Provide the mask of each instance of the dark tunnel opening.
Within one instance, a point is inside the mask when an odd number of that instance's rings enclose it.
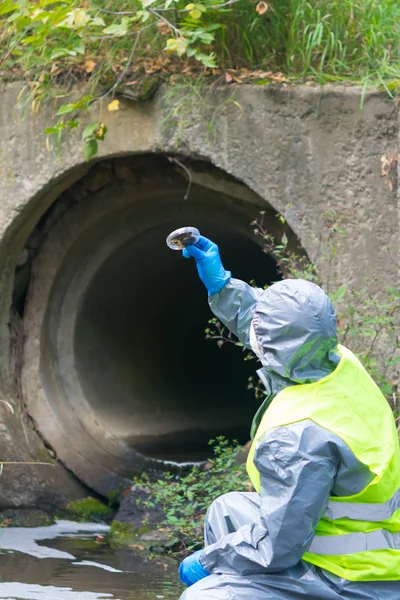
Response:
[[[298,249],[298,240],[287,223],[276,218],[276,210],[254,192],[220,170],[201,162],[191,163],[190,195],[187,181],[165,156],[122,157],[100,162],[59,197],[26,242],[33,269],[23,313],[25,336],[21,377],[23,398],[40,434],[66,467],[93,490],[105,496],[140,473],[180,472],[185,463],[207,459],[212,454],[208,441],[220,434],[243,443],[249,441],[251,422],[260,402],[247,387],[249,375],[254,375],[259,365],[256,359],[244,361],[243,349],[227,341],[220,349],[216,340],[206,339],[205,331],[213,315],[208,304],[207,291],[199,279],[194,261],[166,247],[166,236],[176,228],[191,224],[218,243],[225,268],[231,270],[233,277],[262,286],[280,279],[274,259],[263,250],[251,224],[262,209],[268,232],[279,241],[285,233],[290,248]]]
[[[205,339],[205,328],[213,315],[209,309],[206,290],[198,278],[194,261],[183,259],[180,253],[168,249],[165,243],[166,235],[178,226],[193,224],[219,245],[224,266],[232,271],[234,277],[263,286],[279,278],[274,260],[264,253],[258,244],[231,225],[206,219],[199,220],[198,215],[194,223],[173,221],[152,228],[125,243],[102,264],[86,291],[77,317],[74,341],[75,364],[84,394],[96,416],[111,434],[147,456],[180,462],[205,459],[210,453],[208,440],[218,435],[224,435],[244,443],[248,440],[251,420],[259,404],[252,391],[247,389],[247,378],[257,370],[257,360],[245,361],[242,349],[228,342],[220,349],[216,341]]]

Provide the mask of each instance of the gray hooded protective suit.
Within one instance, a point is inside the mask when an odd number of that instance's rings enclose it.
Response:
[[[350,582],[302,560],[312,540],[316,524],[326,511],[330,495],[350,496],[364,489],[373,476],[339,437],[310,420],[270,429],[257,444],[254,461],[261,478],[261,493],[232,492],[216,499],[208,510],[205,525],[205,550],[200,562],[210,575],[187,589],[180,600],[400,600],[400,581],[370,582]],[[340,359],[337,349],[335,312],[329,298],[317,285],[301,280],[286,280],[275,284],[266,290],[252,288],[242,281],[232,279],[221,292],[209,299],[212,312],[249,348],[250,326],[254,327],[262,368],[257,372],[267,388],[268,396],[255,418],[254,430],[275,394],[287,386],[316,381],[332,372]]]

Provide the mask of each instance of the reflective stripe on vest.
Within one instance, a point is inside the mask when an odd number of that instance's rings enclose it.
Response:
[[[342,497],[331,497],[324,516],[317,524],[314,537],[309,549],[303,556],[304,560],[330,571],[343,578],[356,581],[400,580],[400,450],[398,436],[392,412],[381,392],[357,359],[348,349],[339,346],[341,361],[331,374],[315,383],[291,386],[278,393],[265,413],[258,428],[248,457],[247,470],[255,488],[260,493],[260,475],[254,463],[254,455],[257,443],[269,430],[305,420],[310,420],[339,437],[351,450],[359,462],[365,465],[375,476],[363,490],[354,496]]]
[[[400,533],[393,534],[384,530],[379,530],[368,533],[360,533],[362,532],[341,535],[337,536],[315,536],[308,552],[320,555],[347,555],[366,551],[387,550],[400,550]]]
[[[331,520],[341,519],[346,518],[354,520],[374,522],[378,522],[387,520],[391,518],[397,510],[400,510],[400,488],[387,502],[381,503],[358,503],[330,501],[324,516]]]

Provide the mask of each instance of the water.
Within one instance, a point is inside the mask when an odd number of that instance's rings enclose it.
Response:
[[[132,549],[113,549],[96,538],[107,533],[108,527],[95,524],[79,524],[59,521],[55,526],[36,528],[6,528],[0,530],[0,600],[178,600],[183,589],[177,578],[177,563],[172,559],[162,556],[151,558],[144,551]]]

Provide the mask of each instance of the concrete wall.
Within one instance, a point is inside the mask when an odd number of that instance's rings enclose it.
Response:
[[[13,416],[5,405],[0,404],[0,460],[46,460],[49,456],[26,413],[10,361],[10,310],[14,273],[26,240],[43,214],[65,189],[86,175],[96,161],[129,154],[161,153],[204,161],[217,167],[243,184],[276,211],[285,215],[289,226],[312,258],[318,257],[315,234],[322,230],[325,210],[335,208],[341,215],[347,235],[341,237],[332,268],[342,282],[363,286],[368,275],[370,289],[378,295],[385,285],[398,286],[399,223],[397,177],[392,173],[392,190],[381,176],[381,157],[391,155],[399,149],[399,116],[396,104],[384,94],[371,93],[366,96],[362,112],[360,90],[328,86],[322,89],[310,86],[288,87],[225,87],[207,93],[202,103],[195,98],[187,103],[182,90],[162,90],[154,100],[143,105],[122,101],[119,112],[108,113],[106,107],[95,107],[87,117],[88,122],[98,118],[106,121],[109,131],[96,159],[89,164],[84,162],[78,133],[74,133],[63,143],[60,156],[47,150],[42,132],[51,120],[54,107],[49,105],[20,121],[15,105],[20,88],[19,84],[8,84],[0,88],[0,370],[1,397],[16,408]],[[5,467],[0,482],[0,506],[25,505],[58,501],[82,493],[75,481],[60,467]],[[203,186],[226,193],[231,180],[193,173]]]

